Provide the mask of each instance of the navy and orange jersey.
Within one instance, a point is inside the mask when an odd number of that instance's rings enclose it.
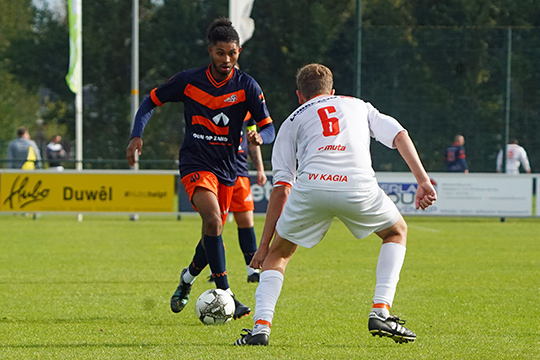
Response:
[[[219,82],[213,79],[209,66],[183,71],[173,76],[167,83],[163,84],[152,90],[150,96],[153,103],[160,107],[167,102],[183,102],[185,119],[185,139],[180,149],[179,162],[181,177],[197,171],[209,171],[215,174],[220,182],[228,186],[234,186],[237,174],[237,166],[236,161],[244,120],[249,111],[259,128],[272,123],[261,88],[252,77],[238,69],[233,69],[227,78]]]
[[[256,125],[256,124],[252,117],[251,117],[249,112],[244,120],[244,125],[242,129],[242,133],[237,155],[237,176],[249,177],[248,162],[248,143],[246,134],[248,133],[246,129]]]
[[[447,172],[464,172],[469,169],[466,161],[465,148],[457,144],[454,144],[446,149],[445,159],[447,168]]]

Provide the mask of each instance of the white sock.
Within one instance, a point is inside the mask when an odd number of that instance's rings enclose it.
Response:
[[[189,267],[188,270],[183,274],[182,279],[185,283],[187,283],[191,284],[195,281],[196,277],[196,276],[191,275],[190,271],[189,273]]]
[[[372,317],[372,314],[376,315],[384,319],[388,318],[390,315],[389,310],[386,308],[372,308],[370,313],[370,317]]]
[[[269,325],[264,324],[260,324],[256,323],[254,326],[252,333],[252,335],[256,335],[260,333],[265,333],[268,335],[270,335],[271,330]]]
[[[255,273],[257,273],[260,271],[257,269],[255,269],[249,266],[249,265],[245,266],[247,267],[247,275],[249,276]]]
[[[284,278],[283,274],[276,270],[268,270],[262,272],[260,276],[260,280],[255,294],[256,302],[255,310],[253,318],[256,324],[259,319],[264,322],[268,322],[268,326],[272,322],[275,310],[275,307],[282,288]]]
[[[384,243],[381,247],[377,265],[376,276],[377,277],[373,302],[375,304],[386,304],[391,308],[395,294],[400,273],[405,257],[406,247],[400,244],[394,243]]]

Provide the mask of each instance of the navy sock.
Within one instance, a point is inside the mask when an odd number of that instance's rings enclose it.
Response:
[[[189,270],[190,274],[194,276],[198,276],[203,269],[208,265],[208,261],[207,259],[205,250],[201,240],[199,242],[196,248],[194,257],[193,258],[191,265],[190,263]]]
[[[240,247],[243,253],[245,260],[246,265],[249,265],[254,255],[257,250],[256,236],[253,227],[249,228],[238,228],[238,235]]]
[[[225,290],[229,288],[226,269],[226,265],[225,250],[222,237],[221,235],[217,236],[212,236],[204,235],[204,248],[206,253],[206,257],[210,266],[215,283],[217,288]]]

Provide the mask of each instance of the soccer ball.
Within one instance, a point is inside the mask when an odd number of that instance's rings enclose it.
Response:
[[[230,321],[233,317],[235,306],[234,300],[230,294],[223,290],[219,289],[210,289],[201,294],[196,303],[196,313],[199,319],[206,325],[213,325],[224,324]]]

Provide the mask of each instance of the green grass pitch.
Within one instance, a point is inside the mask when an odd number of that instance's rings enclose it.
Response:
[[[387,338],[372,337],[367,330],[367,319],[375,282],[375,271],[380,241],[375,235],[356,241],[337,220],[321,244],[312,249],[300,249],[289,264],[282,293],[278,303],[269,347],[236,347],[232,345],[244,327],[252,328],[252,315],[221,326],[205,326],[195,316],[194,304],[199,294],[211,287],[206,281],[207,269],[194,284],[190,302],[181,314],[173,314],[169,308],[169,299],[177,285],[179,273],[190,261],[201,230],[198,216],[184,216],[180,222],[174,217],[142,217],[138,222],[129,221],[127,216],[85,216],[81,223],[73,216],[43,216],[35,220],[19,215],[2,215],[0,221],[0,359],[378,359],[540,359],[540,219],[508,219],[503,223],[494,218],[407,218],[409,229],[408,249],[392,312],[407,320],[407,326],[419,336],[414,343],[400,345]],[[224,231],[230,285],[239,300],[253,308],[256,284],[247,284],[244,261],[238,246],[235,223],[227,223]],[[260,235],[264,219],[256,217],[256,233]]]

